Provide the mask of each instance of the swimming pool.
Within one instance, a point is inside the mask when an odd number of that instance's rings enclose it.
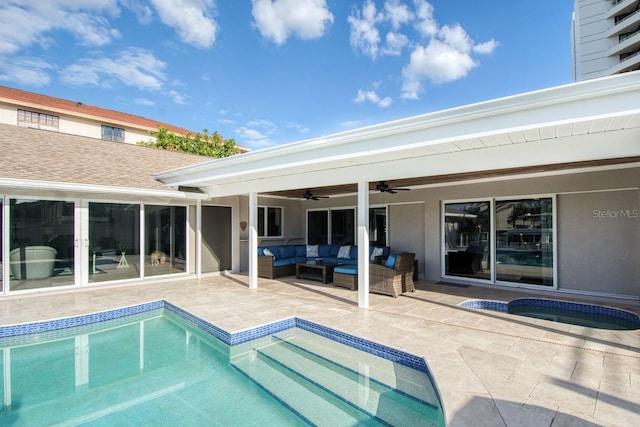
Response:
[[[0,425],[356,425],[445,425],[440,396],[424,359],[297,318],[292,318],[231,334],[164,301],[83,316],[38,323],[0,327],[4,411],[0,412]]]
[[[600,329],[623,330],[631,330],[640,329],[640,317],[634,313],[624,310],[603,306],[548,299],[534,298],[519,298],[509,302],[484,300],[476,300],[466,301],[459,305],[467,308],[480,309],[486,309],[504,312],[517,315]]]

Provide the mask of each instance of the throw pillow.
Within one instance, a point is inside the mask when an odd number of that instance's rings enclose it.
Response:
[[[372,252],[370,259],[371,262],[374,262],[376,256],[380,256],[383,255],[383,248],[377,247],[375,247]]]
[[[345,246],[341,246],[338,252],[337,257],[338,258],[346,258],[346,259],[350,258],[351,245],[347,245]]]
[[[273,252],[270,249],[266,248],[263,251],[264,255],[269,256],[274,256]]]
[[[396,257],[398,257],[394,254],[390,255],[389,255],[384,265],[388,268],[395,268],[396,261]]]
[[[317,257],[319,256],[318,249],[318,245],[307,245],[306,248],[306,257]]]

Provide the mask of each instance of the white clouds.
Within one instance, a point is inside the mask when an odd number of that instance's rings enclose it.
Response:
[[[238,127],[235,131],[238,136],[239,141],[237,141],[239,144],[254,149],[265,148],[276,144],[269,137],[276,132],[277,127],[273,122],[266,120],[250,120],[243,126]]]
[[[118,11],[117,4],[109,0],[77,2],[60,0],[54,0],[43,2],[26,2],[15,0],[10,0],[0,5],[0,54],[11,54],[31,45],[39,45],[45,48],[56,42],[48,33],[57,30],[64,30],[74,35],[79,42],[85,45],[100,46],[111,42],[114,38],[119,36],[119,32],[111,26],[105,15],[116,15]],[[80,7],[84,7],[84,11],[78,11]]]
[[[154,101],[146,98],[138,98],[133,101],[138,105],[147,106],[155,106],[156,104]]]
[[[44,86],[50,83],[49,71],[53,70],[55,67],[47,62],[36,58],[12,57],[10,61],[4,61],[0,60],[0,81],[3,81],[38,87]]]
[[[443,25],[426,46],[417,45],[411,54],[409,64],[404,67],[402,72],[403,78],[402,97],[406,99],[417,99],[424,89],[421,81],[428,80],[436,84],[454,81],[466,76],[470,70],[477,66],[478,62],[472,57],[472,53],[480,53],[487,54],[492,52],[498,44],[494,40],[476,45],[466,32],[459,24],[453,26]]]
[[[291,36],[295,36],[303,40],[314,39],[323,36],[335,19],[329,10],[325,0],[252,0],[252,14],[254,18],[254,23],[262,36],[278,44],[283,44]]]
[[[381,9],[377,11],[376,4],[371,0],[367,0],[360,10],[356,7],[348,18],[350,26],[350,41],[353,50],[375,59],[387,56],[401,56],[407,49],[411,50],[408,64],[403,67],[402,74],[403,81],[401,96],[405,99],[417,99],[424,90],[423,82],[427,80],[435,84],[450,82],[464,77],[479,64],[474,54],[491,54],[499,44],[495,40],[479,43],[475,43],[460,24],[440,26],[435,18],[433,6],[427,0],[414,0],[412,9],[408,2],[400,0],[385,0]],[[354,101],[358,102],[368,101],[381,106],[376,93],[361,90]],[[410,37],[415,34],[419,35],[415,40]],[[386,31],[385,37],[380,35]]]
[[[350,42],[353,49],[373,58],[378,57],[379,45],[381,38],[376,25],[383,19],[381,15],[377,13],[375,4],[371,0],[367,0],[363,6],[361,11],[356,8],[347,19],[351,27],[350,32]]]
[[[409,22],[413,18],[413,14],[409,10],[408,5],[400,3],[400,0],[390,0],[384,3],[384,7],[386,14],[388,20],[391,21],[391,25],[392,29],[397,30],[403,25]]]
[[[94,86],[109,88],[120,85],[134,87],[141,90],[154,91],[160,91],[165,85],[167,80],[164,70],[168,64],[159,60],[150,52],[135,48],[130,48],[120,52],[117,57],[108,58],[102,57],[81,59],[78,63],[68,66],[61,71],[61,79],[68,84],[78,86]]]
[[[300,133],[307,133],[309,130],[310,129],[302,124],[293,122],[287,124],[287,128],[290,129],[298,131]]]
[[[214,5],[212,0],[151,0],[162,22],[175,30],[182,41],[193,46],[201,48],[210,48],[215,42],[218,29],[218,24],[212,17],[214,13]]]
[[[381,98],[375,91],[366,91],[362,89],[359,89],[356,97],[353,101],[357,103],[361,103],[366,101],[374,104],[382,108],[385,108],[391,105],[393,101],[390,97]]]

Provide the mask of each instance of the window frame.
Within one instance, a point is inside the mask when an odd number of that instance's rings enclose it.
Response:
[[[257,225],[258,237],[265,239],[279,239],[283,238],[284,234],[284,207],[280,206],[259,205],[257,215]],[[280,214],[280,226],[279,234],[269,234],[269,216],[268,214],[270,209],[279,210]],[[263,232],[264,233],[260,234],[260,224],[261,210],[262,212],[262,228]]]
[[[125,128],[119,128],[114,126],[106,125],[101,125],[101,139],[106,141],[119,142],[125,142]]]
[[[22,109],[17,109],[17,126],[47,130],[59,131],[59,127],[60,117],[55,115]]]
[[[497,197],[478,197],[459,199],[444,199],[440,201],[440,257],[441,265],[440,276],[444,279],[452,279],[484,284],[542,290],[558,290],[558,229],[557,225],[558,215],[557,193],[538,193],[538,194],[508,195]],[[497,279],[497,252],[496,231],[497,227],[496,220],[496,207],[499,202],[535,199],[543,198],[550,198],[552,203],[551,222],[553,229],[551,234],[552,238],[553,285],[547,286],[531,283],[506,281]],[[491,273],[488,279],[469,277],[447,274],[446,267],[446,205],[489,201],[490,227],[488,236],[489,242],[489,251],[491,262]]]

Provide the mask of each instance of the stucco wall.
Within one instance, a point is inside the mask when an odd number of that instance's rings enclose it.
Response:
[[[425,200],[426,240],[426,279],[441,280],[441,202],[455,200],[488,200],[494,197],[523,198],[539,195],[557,195],[555,211],[557,216],[558,264],[558,289],[623,295],[637,298],[640,279],[639,262],[640,218],[625,217],[618,220],[594,217],[593,210],[604,211],[606,216],[607,209],[629,212],[632,217],[635,212],[640,212],[640,168],[625,169],[534,178],[512,179],[498,182],[451,186],[412,191],[410,196]]]
[[[640,296],[640,223],[639,194],[637,190],[624,190],[592,193],[567,194],[558,196],[558,246],[559,282],[562,289],[578,290]]]
[[[425,269],[424,261],[425,257],[425,222],[424,203],[401,204],[393,205],[389,206],[389,244],[393,252],[399,252],[406,251],[415,253],[418,264],[419,273],[423,273]]]
[[[412,190],[395,194],[370,193],[370,206],[389,206],[389,243],[394,250],[416,251],[420,272],[427,279],[437,281],[442,279],[441,259],[441,208],[443,201],[489,200],[493,198],[528,198],[538,196],[556,196],[558,263],[557,268],[558,288],[562,290],[638,297],[640,286],[640,217],[640,167],[622,169],[517,179],[512,178],[493,182],[444,186]],[[273,243],[284,243],[288,238],[306,236],[306,209],[355,208],[357,201],[356,195],[314,201],[273,199],[261,197],[258,202],[262,206],[283,206],[285,239],[278,239]],[[246,196],[240,202],[240,216],[247,221],[248,207]],[[246,248],[242,253],[242,272],[248,269]],[[612,218],[615,212],[624,212],[625,217]],[[295,240],[290,243],[301,243],[305,240]]]

